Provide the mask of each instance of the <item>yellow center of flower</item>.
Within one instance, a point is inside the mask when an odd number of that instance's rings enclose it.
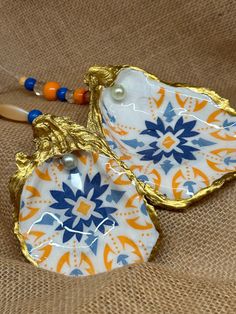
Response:
[[[83,215],[87,215],[87,214],[91,207],[91,205],[83,201],[80,201],[78,208],[77,206],[77,211],[83,214]]]
[[[165,148],[170,149],[172,145],[173,146],[175,143],[175,142],[170,136],[167,136],[162,143]]]

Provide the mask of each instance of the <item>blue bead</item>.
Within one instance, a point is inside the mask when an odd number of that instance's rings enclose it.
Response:
[[[36,79],[35,79],[31,77],[30,77],[26,79],[24,83],[25,90],[26,89],[30,91],[33,91],[35,83],[36,83]]]
[[[61,101],[66,101],[66,100],[65,96],[68,89],[66,87],[62,87],[58,89],[57,92],[57,98]]]
[[[34,120],[35,119],[39,116],[43,114],[42,113],[40,110],[35,109],[31,111],[28,113],[28,121],[31,125]]]

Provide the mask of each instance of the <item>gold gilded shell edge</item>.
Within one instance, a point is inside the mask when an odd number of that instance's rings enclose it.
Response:
[[[206,95],[212,99],[219,107],[221,109],[225,111],[231,115],[236,116],[236,110],[231,107],[228,99],[223,98],[214,91],[203,87],[192,86],[182,83],[173,83],[160,80],[157,76],[151,74],[140,68],[134,66],[126,65],[110,66],[112,65],[104,66],[99,66],[95,65],[89,69],[87,75],[86,73],[84,81],[88,86],[91,94],[90,103],[90,111],[89,111],[87,127],[91,130],[100,134],[105,138],[105,136],[103,132],[101,112],[99,106],[100,95],[103,88],[111,86],[114,84],[116,78],[121,71],[128,68],[143,72],[147,76],[152,79],[174,87],[182,87],[187,88],[195,92]],[[188,199],[176,200],[172,200],[167,198],[162,194],[154,190],[149,184],[141,182],[137,179],[136,181],[141,189],[143,189],[146,196],[152,205],[178,211],[186,208],[194,202],[199,200],[205,196],[222,187],[227,182],[235,178],[236,178],[236,171],[228,173],[216,180],[208,187],[204,188],[199,191],[192,197]]]
[[[21,152],[16,154],[16,160],[17,172],[10,178],[9,189],[12,202],[14,205],[14,233],[17,237],[20,243],[21,250],[26,259],[34,265],[39,266],[37,262],[30,255],[27,248],[24,237],[20,232],[19,227],[19,217],[21,193],[24,185],[27,179],[32,173],[35,168],[47,160],[53,157],[59,157],[66,153],[68,153],[79,149],[91,152],[97,152],[115,160],[125,171],[129,179],[134,182],[137,190],[141,195],[144,195],[144,200],[146,204],[149,215],[159,235],[157,241],[152,250],[149,260],[153,259],[160,244],[161,236],[161,232],[158,219],[157,214],[153,206],[146,201],[143,188],[136,183],[136,178],[132,172],[111,150],[104,139],[95,133],[89,131],[85,128],[77,124],[67,117],[58,117],[47,114],[38,117],[33,123],[34,142],[36,147],[33,155],[28,156]]]

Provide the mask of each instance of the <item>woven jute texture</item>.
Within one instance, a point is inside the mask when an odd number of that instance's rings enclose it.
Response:
[[[211,88],[230,100],[232,105],[236,102],[236,82],[236,2],[232,0],[169,1],[165,0],[153,1],[149,0],[71,1],[18,1],[6,1],[0,0],[0,64],[15,75],[32,75],[41,80],[57,80],[69,87],[73,88],[81,82],[86,71],[91,65],[128,64],[141,67],[167,81],[179,81]],[[32,152],[33,148],[31,127],[27,125],[0,119],[0,313],[141,313],[236,313],[236,214],[236,184],[232,181],[222,189],[193,206],[184,213],[176,213],[157,209],[163,234],[162,244],[154,262],[126,267],[110,272],[91,277],[71,278],[38,269],[27,262],[21,253],[18,242],[13,233],[13,209],[9,199],[8,188],[8,179],[15,169],[14,154],[19,151]],[[15,104],[27,109],[38,108],[45,112],[70,116],[81,124],[86,125],[88,108],[57,102],[48,102],[19,89],[14,78],[0,69],[0,103]]]

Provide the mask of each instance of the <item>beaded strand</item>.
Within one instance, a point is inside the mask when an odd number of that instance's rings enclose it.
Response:
[[[27,122],[30,124],[32,124],[35,119],[39,116],[43,114],[40,110],[36,109],[34,109],[30,111],[29,112],[19,107],[7,104],[1,104],[0,107],[0,118],[1,116],[3,117],[10,120],[14,121],[23,122]]]
[[[75,90],[71,90],[65,87],[61,87],[59,83],[54,81],[44,82],[37,81],[35,78],[31,77],[25,78],[27,77],[20,77],[19,82],[19,84],[29,91],[33,91],[37,96],[42,96],[46,99],[50,101],[52,101],[59,100],[63,102],[66,101],[70,103],[76,103],[74,104],[84,105],[89,103],[90,95],[89,90],[83,87],[77,88]]]

